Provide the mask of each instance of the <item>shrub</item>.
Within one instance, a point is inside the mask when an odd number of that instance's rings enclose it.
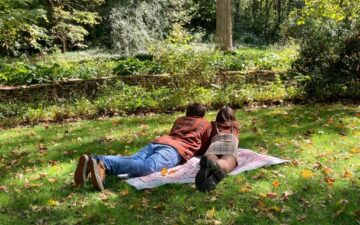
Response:
[[[189,90],[189,87],[196,87],[206,83],[208,84],[212,82],[219,69],[218,67],[219,57],[221,57],[221,53],[217,51],[208,50],[196,51],[194,47],[191,43],[194,37],[189,34],[180,24],[175,24],[169,36],[162,42],[156,43],[150,48],[150,52],[154,55],[155,59],[161,63],[165,69],[165,71],[171,75],[172,79],[170,85],[179,89],[185,90]]]
[[[343,97],[357,98],[360,94],[360,22],[358,14],[360,8],[360,4],[355,1],[345,0],[340,2],[336,1],[322,1],[307,1],[304,9],[293,14],[287,29],[290,34],[301,39],[301,48],[298,59],[293,64],[293,68],[302,79],[305,89],[309,96],[325,99]]]
[[[130,57],[129,59],[119,61],[117,65],[113,70],[114,73],[118,75],[135,75],[160,74],[164,72],[164,69],[162,65],[151,60],[142,60],[135,58]]]

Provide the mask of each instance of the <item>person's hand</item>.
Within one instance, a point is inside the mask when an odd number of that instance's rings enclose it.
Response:
[[[193,152],[187,149],[185,149],[184,152],[185,157],[188,159],[192,157],[193,156]]]

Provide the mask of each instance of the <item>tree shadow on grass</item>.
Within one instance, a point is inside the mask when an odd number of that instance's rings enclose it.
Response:
[[[352,186],[348,184],[341,186],[336,186],[329,190],[320,178],[310,182],[297,178],[290,179],[286,187],[294,193],[287,201],[281,201],[279,195],[286,190],[280,190],[277,199],[264,199],[267,209],[274,205],[282,208],[286,205],[289,211],[279,212],[272,210],[263,212],[260,208],[256,213],[253,208],[258,208],[259,194],[252,191],[245,193],[239,193],[239,189],[243,183],[237,183],[237,177],[241,177],[253,187],[262,182],[251,178],[260,171],[252,171],[243,175],[226,179],[213,194],[208,195],[198,192],[190,185],[168,185],[148,191],[137,191],[123,182],[119,182],[115,177],[107,179],[107,187],[115,194],[104,197],[89,185],[83,188],[76,189],[71,185],[73,171],[78,157],[83,153],[111,154],[111,150],[119,150],[119,153],[133,153],[153,139],[155,135],[150,132],[161,124],[170,128],[173,118],[160,121],[155,117],[149,120],[143,120],[124,119],[125,121],[114,126],[111,121],[86,121],[79,124],[50,127],[40,129],[37,134],[44,142],[47,147],[47,153],[43,156],[36,154],[23,157],[18,166],[14,166],[9,170],[12,174],[23,172],[25,168],[36,165],[38,170],[47,169],[51,160],[57,161],[62,165],[67,165],[74,160],[74,165],[61,170],[58,180],[54,183],[43,181],[43,186],[26,189],[20,186],[14,186],[21,189],[18,193],[12,190],[10,194],[12,199],[2,203],[1,211],[14,217],[19,217],[21,221],[36,221],[40,219],[50,224],[76,224],[113,223],[117,224],[162,223],[173,224],[177,223],[191,224],[198,219],[206,224],[206,212],[214,207],[219,214],[223,214],[223,224],[265,224],[274,223],[274,217],[281,222],[294,224],[299,223],[315,224],[318,217],[326,224],[355,224],[355,220],[351,210],[357,207],[359,192],[359,184]],[[302,106],[283,109],[276,113],[277,109],[261,110],[249,113],[239,112],[239,120],[243,122],[244,126],[240,135],[240,146],[257,150],[263,146],[267,148],[268,153],[283,157],[303,157],[294,151],[297,147],[286,144],[285,148],[276,144],[278,136],[288,141],[292,139],[301,140],[309,139],[317,135],[319,130],[330,135],[336,135],[345,128],[338,128],[342,124],[336,115],[342,118],[354,116],[356,110],[341,107],[318,109],[312,106]],[[109,142],[98,139],[111,134],[111,130],[121,129],[134,130],[145,124],[149,126],[149,132],[129,143],[117,140]],[[265,186],[272,183],[271,173],[276,169],[286,169],[293,170],[288,166],[278,166],[263,170],[268,176],[263,182]],[[9,142],[4,151],[12,158],[10,150],[27,135],[22,133]],[[332,216],[340,210],[342,205],[337,203],[341,198],[351,201],[345,205],[345,210],[337,216]],[[58,140],[56,136],[58,132],[66,133],[67,126],[72,127],[71,131]],[[59,206],[48,206],[51,199],[59,202]],[[1,182],[9,182],[10,176],[2,176]],[[21,151],[37,152],[35,148],[28,150],[20,146]],[[333,124],[326,125],[330,117],[334,118]],[[83,140],[68,144],[79,136]],[[42,207],[38,213],[35,209],[31,205]],[[91,130],[97,125],[99,130]],[[56,146],[56,140],[62,144]],[[308,217],[302,219],[303,214]],[[39,144],[35,141],[30,144]]]

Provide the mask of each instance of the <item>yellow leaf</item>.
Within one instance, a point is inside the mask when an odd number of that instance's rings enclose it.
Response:
[[[344,178],[352,178],[352,173],[350,171],[346,170],[345,171],[343,175]]]
[[[360,147],[355,147],[351,149],[351,153],[354,154],[359,154],[360,152]]]
[[[259,196],[263,198],[266,198],[267,197],[265,193],[260,193]]]
[[[281,208],[275,205],[273,206],[272,206],[268,209],[273,211],[276,212],[280,212],[281,210]]]
[[[50,178],[47,180],[51,183],[55,183],[57,180],[53,178]]]
[[[214,218],[215,212],[214,206],[212,209],[207,211],[206,214],[206,218],[210,219]]]
[[[47,173],[40,173],[39,175],[40,179],[45,178],[47,175]]]
[[[276,188],[280,186],[280,182],[278,180],[274,180],[276,181],[273,181],[272,185]]]
[[[168,169],[167,168],[163,168],[161,171],[161,175],[164,176],[166,176],[168,173]]]
[[[55,200],[51,199],[49,200],[48,200],[47,204],[50,206],[58,206],[59,204],[59,202]]]
[[[302,177],[306,178],[310,178],[313,177],[313,172],[310,170],[306,169],[302,171]]]

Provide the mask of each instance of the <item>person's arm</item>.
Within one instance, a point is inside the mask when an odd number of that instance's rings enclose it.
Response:
[[[203,155],[209,147],[211,142],[211,135],[212,127],[210,123],[209,124],[204,133],[202,140],[202,144],[199,151],[199,155]]]

